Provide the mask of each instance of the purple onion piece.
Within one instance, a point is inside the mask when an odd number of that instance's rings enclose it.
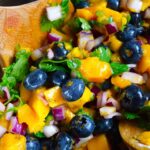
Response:
[[[106,24],[105,26],[107,30],[108,34],[110,34],[114,33],[118,31],[117,28],[116,24],[114,22],[110,24]]]
[[[56,107],[52,109],[52,113],[56,121],[61,121],[65,119],[65,110],[64,106],[59,106],[57,107]]]
[[[62,39],[62,37],[56,34],[52,33],[48,33],[47,37],[48,39],[49,44],[52,44],[50,43],[58,41]]]

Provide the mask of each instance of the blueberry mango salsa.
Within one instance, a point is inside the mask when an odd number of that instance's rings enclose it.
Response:
[[[13,62],[9,66],[2,69],[2,75],[0,83],[0,150],[130,150],[150,150],[150,1],[146,0],[48,0],[47,6],[41,18],[41,31],[46,32],[47,37],[39,49],[32,50],[16,43],[16,53]]]

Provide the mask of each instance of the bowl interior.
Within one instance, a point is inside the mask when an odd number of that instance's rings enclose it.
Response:
[[[29,3],[37,0],[0,0],[0,6],[16,6]]]

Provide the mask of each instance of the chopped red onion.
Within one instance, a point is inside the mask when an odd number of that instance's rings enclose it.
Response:
[[[52,109],[52,113],[56,121],[61,121],[65,119],[65,110],[64,106],[59,106],[57,107],[56,107]]]
[[[150,8],[148,8],[145,10],[144,17],[146,19],[150,19]]]
[[[0,139],[2,137],[7,130],[7,129],[0,125]]]
[[[113,106],[116,107],[117,111],[118,110],[120,109],[120,105],[118,101],[113,98],[109,98],[107,101],[107,105],[108,103],[112,103]]]
[[[44,57],[43,56],[43,54],[41,50],[39,49],[37,49],[33,51],[31,55],[31,57],[34,61],[39,59],[40,58]]]
[[[93,35],[91,31],[81,31],[80,33],[79,31],[78,38],[78,47],[81,49],[85,49],[86,47],[87,42],[92,41],[90,40],[94,40],[94,39]]]
[[[135,12],[140,12],[142,7],[143,2],[140,0],[128,0],[127,3],[127,8],[132,11],[133,9],[134,11]]]
[[[60,41],[62,38],[63,37],[54,33],[48,33],[47,38],[48,38],[48,42],[51,44],[53,42]]]
[[[96,96],[100,91],[100,90],[97,86],[93,86],[91,89],[91,93],[92,91],[95,95]]]
[[[114,112],[106,116],[103,117],[106,119],[110,119],[114,117],[118,117],[116,116],[121,117],[121,113],[117,112]]]
[[[75,146],[77,148],[81,147],[81,145],[87,142],[93,138],[93,137],[92,133],[91,135],[85,138],[79,138],[79,140]]]
[[[6,113],[6,118],[5,116],[6,120],[10,120],[14,112],[15,111],[10,111]],[[14,107],[15,106],[11,103],[10,102],[7,106],[6,110],[8,110]]]
[[[106,92],[99,92],[97,95],[97,106],[98,108],[101,107],[105,106],[107,102],[108,97],[108,93]]]
[[[89,51],[90,51],[94,48],[101,44],[104,39],[104,36],[102,36],[95,39],[96,40],[91,40],[87,42],[85,49]]]
[[[3,112],[4,112],[5,108],[5,106],[1,101],[0,104],[0,111]]]
[[[137,84],[141,84],[145,83],[145,81],[142,75],[136,74],[138,73],[129,72],[125,72],[122,74],[122,78],[128,80],[133,83]]]
[[[10,95],[9,90],[7,87],[3,87],[2,89],[4,92],[6,99],[10,99]]]
[[[49,48],[48,51],[47,55],[48,59],[53,59],[54,57],[54,51],[53,53],[52,49]]]
[[[57,126],[53,125],[47,125],[49,126],[45,126],[43,130],[44,135],[48,138],[52,137],[54,135],[59,132],[59,128]]]
[[[116,107],[112,106],[105,106],[100,108],[99,109],[100,115],[104,117],[105,117],[115,112],[116,112]]]
[[[60,5],[56,6],[48,7],[46,9],[47,13],[47,17],[50,21],[54,21],[60,19],[62,16],[62,10]]]
[[[25,123],[19,124],[17,117],[12,117],[10,121],[11,128],[11,132],[13,133],[22,134],[20,135],[25,135],[26,133],[27,125]]]
[[[105,26],[108,33],[109,34],[110,34],[114,33],[118,31],[117,26],[115,22],[111,22],[113,23],[107,24]]]

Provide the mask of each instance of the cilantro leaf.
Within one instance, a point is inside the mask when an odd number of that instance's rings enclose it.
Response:
[[[34,133],[34,135],[35,137],[40,138],[45,138],[45,136],[43,132],[39,131],[40,132]]]
[[[110,62],[111,56],[111,52],[109,48],[102,46],[99,47],[91,53],[91,57],[97,57],[101,60],[103,61]]]
[[[129,70],[129,68],[126,64],[122,64],[117,62],[113,62],[110,64],[113,72],[113,75],[118,75]]]
[[[63,17],[67,17],[66,16],[69,10],[69,0],[62,0],[61,5],[62,13]]]
[[[86,31],[91,29],[91,27],[87,20],[86,20],[83,18],[78,18],[78,19],[81,24],[81,28]]]
[[[128,112],[124,111],[126,112],[123,112],[123,115],[126,119],[131,120],[136,119],[141,117],[139,115],[135,113]]]
[[[71,70],[79,68],[81,65],[81,61],[79,59],[75,58],[71,60],[69,60],[71,59],[67,60],[67,65]]]

